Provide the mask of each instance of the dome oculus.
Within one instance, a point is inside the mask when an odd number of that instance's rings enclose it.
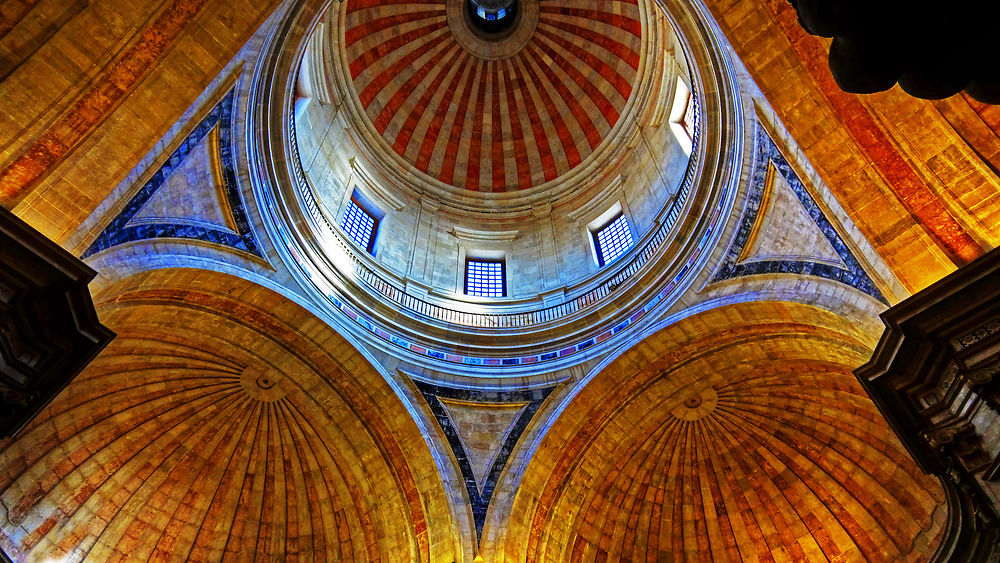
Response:
[[[500,34],[510,29],[517,18],[518,0],[465,0],[470,20],[476,29],[488,35]]]

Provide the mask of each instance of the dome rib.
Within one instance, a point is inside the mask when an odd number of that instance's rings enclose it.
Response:
[[[386,123],[394,117],[401,117],[405,119],[396,136],[393,148],[398,152],[406,152],[411,141],[415,136],[419,139],[418,128],[421,134],[426,135],[429,123],[424,117],[432,99],[438,92],[440,87],[449,76],[457,75],[456,70],[463,67],[469,57],[456,45],[450,45],[446,51],[444,64],[435,64],[435,60],[429,60],[425,66],[426,72],[426,77],[432,79],[427,88],[420,88],[424,91],[409,113],[397,112],[398,109],[410,95],[417,87],[419,74],[415,75],[412,84],[405,85],[394,96],[389,106],[383,109],[375,123],[377,128],[385,129],[381,123]],[[456,62],[462,61],[461,65]]]
[[[526,105],[536,146],[543,169],[542,174],[546,182],[555,179],[558,175],[557,155],[560,148],[564,149],[559,139],[552,139],[551,135],[560,130],[565,130],[565,125],[554,127],[546,127],[546,123],[562,120],[558,113],[552,114],[553,106],[547,90],[539,87],[542,83],[537,76],[533,67],[521,58],[513,61],[520,73],[527,95],[523,98],[529,101]]]
[[[608,99],[595,84],[552,46],[543,41],[537,41],[536,44],[541,53],[534,53],[538,57],[551,59],[556,65],[552,68],[563,79],[555,83],[557,90],[570,108],[585,136],[591,151],[599,145],[603,136],[598,130],[598,126],[603,119],[608,125],[600,124],[608,129],[617,121],[619,114]],[[572,90],[575,85],[586,95],[580,98],[576,97]],[[585,102],[590,102],[595,108],[585,108]],[[577,53],[577,58],[582,60],[584,56]]]
[[[444,115],[441,125],[435,128],[429,127],[423,136],[423,140],[418,151],[417,167],[433,171],[436,164],[436,171],[448,170],[453,171],[458,147],[446,143],[448,136],[440,134],[444,130],[451,129],[454,135],[461,130],[468,110],[468,101],[472,91],[474,78],[477,69],[471,56],[467,55],[463,58],[461,70],[454,74],[445,92],[455,92],[462,91],[456,110],[452,111],[455,106],[455,100],[445,95],[441,96],[435,110],[435,115]],[[445,152],[444,157],[440,159],[431,159],[431,155],[440,154],[441,149]]]
[[[509,60],[499,62],[497,66],[502,66],[502,74],[505,87],[507,108],[512,109],[510,126],[513,137],[514,152],[517,172],[517,185],[532,185],[531,171],[527,151],[526,133],[527,129],[523,121],[525,117],[525,109],[518,99],[522,94],[520,79]]]
[[[550,17],[540,18],[540,28],[544,26],[550,26],[571,36],[579,37],[587,40],[592,44],[602,49],[625,63],[634,70],[638,70],[639,64],[639,53],[624,43],[609,36],[589,28],[570,23],[564,20]],[[631,85],[624,75],[620,75],[625,84],[631,89]],[[627,97],[628,93],[620,89],[623,96]]]

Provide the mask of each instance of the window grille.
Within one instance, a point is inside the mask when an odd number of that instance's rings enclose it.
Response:
[[[633,238],[624,214],[620,213],[604,226],[597,230],[593,234],[598,257],[598,263],[602,267],[616,259],[627,251],[633,244]]]
[[[489,260],[469,259],[466,261],[465,292],[468,295],[486,297],[505,297],[505,263],[501,260]]]
[[[375,233],[378,224],[378,220],[368,212],[352,197],[344,214],[341,225],[344,230],[353,241],[370,253],[374,254]]]

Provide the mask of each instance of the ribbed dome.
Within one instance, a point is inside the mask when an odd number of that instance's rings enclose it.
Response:
[[[6,552],[32,560],[68,555],[67,560],[145,560],[242,561],[255,555],[268,559],[303,557],[311,560],[402,561],[430,560],[424,497],[413,499],[415,489],[429,487],[432,502],[444,503],[439,485],[417,482],[409,463],[420,457],[421,439],[412,425],[381,421],[380,416],[406,416],[398,400],[375,378],[379,375],[345,342],[303,311],[272,293],[222,276],[201,276],[205,284],[232,285],[270,307],[268,312],[221,297],[190,290],[148,289],[122,297],[101,315],[119,334],[112,344],[15,440],[0,444],[4,470],[0,475],[0,494],[6,519],[18,527]],[[318,342],[336,351],[336,359],[312,347]],[[296,319],[294,328],[272,315],[289,315]]]
[[[795,561],[833,559],[847,555],[875,561],[883,556],[913,560],[913,541],[930,520],[934,505],[927,502],[926,481],[898,468],[909,466],[910,460],[882,427],[876,411],[866,407],[859,387],[846,372],[821,363],[800,363],[805,376],[780,369],[737,374],[725,372],[731,379],[689,389],[676,400],[658,404],[654,427],[645,439],[591,454],[617,463],[603,467],[581,508],[581,514],[596,522],[593,527],[581,523],[577,548],[598,550],[616,538],[623,538],[607,552],[629,561],[684,560],[694,546],[702,546],[699,558],[736,561],[755,555],[764,560],[781,553]]]
[[[655,334],[605,368],[561,416],[532,460],[518,494],[525,505],[513,509],[520,519],[527,502],[536,502],[530,519],[511,520],[507,557],[518,560],[522,549],[527,561],[595,560],[622,561],[889,561],[924,561],[940,537],[945,504],[940,485],[915,466],[847,367],[867,352],[853,336],[792,319],[821,318],[798,304],[753,318],[744,306],[712,311]],[[546,485],[535,491],[536,478]]]
[[[469,42],[487,39],[464,39],[455,21],[453,2],[404,0],[387,1],[353,0],[346,5],[345,58],[359,101],[378,132],[393,150],[419,170],[449,185],[481,192],[507,192],[541,185],[576,167],[593,152],[616,124],[631,94],[639,65],[642,28],[637,0],[613,0],[585,3],[569,0],[544,0],[533,11],[528,1],[513,34],[526,33],[524,42],[494,58],[470,51]]]

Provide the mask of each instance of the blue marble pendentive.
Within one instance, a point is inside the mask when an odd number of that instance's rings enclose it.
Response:
[[[235,87],[202,120],[161,167],[143,186],[84,253],[83,258],[124,243],[157,238],[193,239],[222,245],[263,258],[252,231],[236,178],[234,157],[232,147],[232,124],[236,95]],[[216,229],[209,226],[166,221],[153,223],[129,224],[132,219],[183,162],[188,155],[215,126],[219,126],[219,153],[225,194],[237,229],[235,233],[226,229]]]
[[[436,419],[439,423],[456,458],[465,483],[474,519],[478,540],[481,536],[490,501],[500,475],[523,432],[541,405],[555,387],[525,390],[483,390],[445,387],[417,380],[413,380],[428,404]],[[439,397],[458,401],[491,404],[529,403],[515,421],[490,468],[481,493],[477,484],[471,463],[466,453],[457,429],[454,425]]]
[[[734,240],[712,282],[758,274],[784,273],[816,276],[845,284],[865,293],[888,306],[887,301],[809,194],[801,181],[762,126],[756,124],[756,144],[755,164],[742,221]],[[836,252],[848,269],[817,262],[789,260],[773,260],[736,263],[748,241],[762,204],[769,163],[773,163],[775,169],[786,180],[805,210]]]

